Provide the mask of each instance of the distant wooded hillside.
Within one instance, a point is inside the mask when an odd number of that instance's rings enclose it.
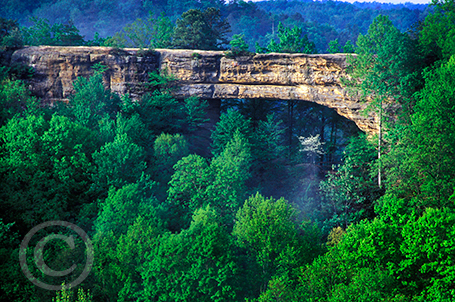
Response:
[[[84,0],[77,1],[60,0],[4,0],[0,8],[0,14],[3,18],[15,19],[23,26],[33,25],[29,18],[34,17],[47,19],[50,24],[58,23],[65,24],[72,22],[79,30],[81,35],[87,40],[92,40],[97,32],[101,38],[112,36],[139,18],[146,19],[151,13],[155,18],[164,13],[174,24],[182,13],[194,8],[202,10],[212,7],[220,9],[222,16],[230,23],[232,31],[228,35],[229,39],[235,34],[243,34],[248,45],[252,51],[256,42],[261,46],[268,44],[271,38],[277,38],[277,28],[280,21],[287,27],[297,26],[303,29],[303,33],[308,35],[309,40],[314,42],[318,53],[326,52],[329,42],[337,38],[342,46],[348,40],[355,42],[359,33],[365,34],[373,19],[380,14],[388,16],[394,25],[401,31],[407,31],[417,22],[423,20],[430,10],[426,5],[405,4],[359,3],[350,4],[346,2],[330,1],[270,1],[254,2],[213,0],[200,1],[194,0]]]

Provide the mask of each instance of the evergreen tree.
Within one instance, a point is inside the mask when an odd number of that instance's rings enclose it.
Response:
[[[303,35],[303,31],[302,28],[295,26],[292,28],[287,28],[280,22],[278,26],[277,35],[279,40],[279,44],[273,39],[270,40],[270,42],[266,48],[261,48],[257,46],[256,52],[264,52],[269,53],[269,52],[292,53],[316,53],[316,48],[314,43],[308,40],[307,35]]]
[[[182,14],[181,18],[177,20],[173,38],[173,46],[177,48],[190,49],[213,50],[221,49],[223,45],[229,44],[226,38],[226,34],[230,31],[230,26],[228,22],[222,19],[220,11],[221,10],[211,7],[203,11],[196,9],[192,9]]]
[[[233,137],[235,132],[239,131],[238,132],[243,135],[248,140],[251,136],[250,122],[239,112],[231,109],[226,113],[221,115],[220,120],[217,124],[211,136],[212,140],[212,153],[216,156],[222,153],[222,152],[228,143]]]
[[[0,50],[3,50],[5,48],[20,48],[23,44],[18,22],[13,20],[2,18],[0,16]]]

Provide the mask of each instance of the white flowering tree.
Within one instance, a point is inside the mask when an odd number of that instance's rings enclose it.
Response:
[[[300,152],[306,152],[308,157],[310,158],[312,163],[314,163],[314,161],[317,155],[322,155],[325,153],[323,148],[324,142],[322,142],[321,143],[319,134],[318,134],[314,136],[310,135],[309,137],[298,137],[299,141],[300,141],[301,147]]]

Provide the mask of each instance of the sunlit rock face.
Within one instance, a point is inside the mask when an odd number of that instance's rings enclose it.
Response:
[[[27,47],[13,52],[12,62],[24,63],[34,68],[34,77],[29,81],[32,92],[48,103],[65,100],[74,92],[73,83],[78,77],[89,77],[94,71],[92,67],[99,62],[108,67],[103,77],[105,87],[120,94],[130,93],[134,99],[138,99],[148,88],[144,85],[148,80],[148,73],[159,68],[158,56],[153,53],[138,53],[138,50],[127,50],[102,47],[64,47],[41,46],[37,47]]]
[[[295,54],[260,54],[231,58],[227,57],[225,53],[220,51],[179,50],[158,49],[154,51],[147,51],[136,49],[119,49],[104,47],[58,47],[43,46],[39,47],[26,47],[15,52],[12,58],[14,62],[24,63],[34,68],[35,76],[29,81],[32,92],[48,103],[66,100],[73,91],[72,83],[78,76],[87,77],[93,74],[92,66],[97,63],[101,63],[108,67],[104,75],[104,86],[120,94],[129,93],[133,99],[139,99],[149,88],[146,84],[148,80],[148,73],[156,70],[160,70],[178,78],[174,95],[178,98],[185,98],[194,95],[213,100],[233,98],[246,99],[265,99],[298,100],[314,102],[334,109],[341,115],[355,122],[361,130],[374,135],[378,130],[377,116],[372,112],[367,115],[361,111],[368,105],[348,95],[341,82],[342,77],[346,77],[345,71],[347,54],[321,54],[317,55]]]

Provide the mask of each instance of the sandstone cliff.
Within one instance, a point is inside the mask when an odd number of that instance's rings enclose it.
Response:
[[[24,63],[35,68],[35,75],[30,81],[31,90],[45,101],[50,103],[67,99],[73,91],[72,83],[78,76],[87,77],[93,73],[91,67],[98,62],[108,67],[104,77],[104,86],[120,94],[130,93],[132,99],[139,99],[146,90],[144,83],[148,81],[148,73],[155,70],[165,70],[179,79],[178,84],[179,89],[175,91],[175,97],[180,98],[196,95],[208,99],[247,98],[294,100],[311,101],[334,109],[341,115],[355,122],[361,130],[371,134],[378,131],[377,117],[371,113],[366,116],[361,112],[367,105],[348,96],[341,82],[341,77],[345,76],[346,54],[324,54],[316,55],[294,54],[260,54],[245,57],[229,58],[222,51],[176,50],[158,49],[154,51],[143,51],[136,49],[118,49],[102,47],[58,47],[43,46],[22,48],[12,55],[12,61]]]

